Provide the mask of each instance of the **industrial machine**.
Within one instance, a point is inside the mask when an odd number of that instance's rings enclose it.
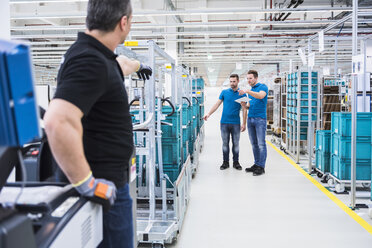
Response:
[[[79,196],[72,186],[64,183],[38,182],[25,182],[27,178],[23,152],[27,150],[25,145],[40,139],[39,116],[34,93],[33,78],[31,68],[29,47],[24,45],[6,41],[0,41],[0,157],[0,246],[5,248],[10,247],[95,247],[102,241],[102,207]],[[21,172],[21,182],[5,184],[14,167],[18,167]]]

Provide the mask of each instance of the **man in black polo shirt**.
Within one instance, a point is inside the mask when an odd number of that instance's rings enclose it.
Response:
[[[44,120],[48,139],[55,159],[69,180],[81,195],[91,198],[95,198],[112,205],[110,210],[104,213],[103,222],[104,234],[100,247],[133,247],[132,212],[132,200],[129,195],[128,178],[128,165],[133,149],[132,123],[129,111],[128,97],[124,85],[124,79],[123,74],[128,75],[136,71],[142,79],[149,79],[152,73],[152,69],[136,61],[125,58],[120,58],[120,66],[113,51],[119,44],[123,43],[130,30],[132,9],[130,0],[91,0],[88,2],[87,25],[86,33],[79,33],[76,41],[65,54],[57,78],[58,83],[56,94],[45,115]]]

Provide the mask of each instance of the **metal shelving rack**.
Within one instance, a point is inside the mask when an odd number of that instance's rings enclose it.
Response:
[[[341,93],[343,92],[342,88],[346,87],[346,82],[339,77],[331,76],[323,76],[321,81],[320,88],[320,100],[319,102],[320,106],[319,111],[320,109],[320,114],[317,120],[317,130],[330,130],[331,126],[330,127],[331,121],[330,114],[333,112],[343,112],[341,108],[341,103],[342,99],[345,94]],[[325,93],[325,91],[328,87],[328,91],[336,91],[337,88],[337,93]],[[336,102],[331,98],[336,98],[339,100]],[[326,108],[326,104],[331,106],[330,108]],[[329,116],[329,119],[324,117]],[[329,111],[324,111],[327,109]]]
[[[285,73],[284,76],[282,76],[280,85],[281,89],[281,95],[280,99],[281,113],[280,121],[281,135],[281,147],[280,145],[281,150],[283,150],[287,148],[288,141],[287,132],[287,76]]]
[[[313,129],[307,128],[309,125],[313,125],[317,118],[318,99],[312,96],[319,96],[317,84],[319,80],[317,72],[305,72],[300,70],[286,76],[287,80],[287,89],[286,93],[287,95],[286,99],[287,103],[287,134],[286,143],[287,145],[286,150],[294,159],[296,163],[299,163],[300,158],[300,154],[304,149],[306,145],[311,147],[309,136],[313,135]],[[309,158],[313,156],[312,152],[308,152]],[[308,80],[306,85],[303,80]],[[312,79],[316,74],[316,80]],[[315,86],[317,89],[313,90]]]
[[[351,96],[349,100],[351,100],[351,178],[350,183],[351,187],[350,202],[350,207],[355,210],[356,202],[356,156],[357,152],[356,145],[356,135],[357,125],[356,121],[357,105],[357,92],[358,80],[365,80],[364,75],[360,78],[358,78],[358,73],[359,75],[363,74],[359,69],[353,72],[351,79],[351,91],[349,92]],[[352,25],[352,59],[356,60],[351,62],[352,68],[358,68],[358,62],[356,62],[359,58],[357,57],[358,53],[358,41],[364,41],[367,37],[358,37],[358,29],[359,17],[368,16],[372,13],[368,12],[359,11],[358,2],[357,0],[353,0],[353,9],[352,13],[344,17],[336,22],[331,24],[321,31],[323,38],[325,33],[347,22],[351,21]],[[312,54],[312,44],[320,38],[320,32],[308,38],[307,42],[308,50],[308,55]],[[337,70],[337,43],[338,37],[334,40],[336,41],[335,52],[336,50],[335,63],[335,73]],[[314,167],[311,160],[311,155],[309,160],[308,169],[310,174],[312,172]],[[313,137],[310,137],[310,144],[308,148],[310,154],[313,148],[312,145]],[[308,63],[308,72],[312,71],[314,64]],[[365,72],[366,70],[366,63],[363,63],[364,67],[362,71]],[[365,52],[363,60],[366,61],[366,54]],[[313,128],[309,123],[309,131]],[[361,99],[365,102],[366,100],[365,98]],[[360,50],[363,52],[363,49]]]
[[[180,123],[182,123],[182,97],[184,93],[191,96],[191,78],[187,71],[176,67],[175,60],[166,53],[153,41],[127,41],[125,46],[120,46],[117,50],[117,54],[124,54],[128,57],[138,59],[143,62],[147,62],[153,69],[153,76],[139,87],[137,82],[133,88],[133,79],[129,78],[129,89],[131,98],[135,96],[131,91],[138,87],[140,95],[138,108],[133,110],[139,110],[135,117],[140,122],[132,127],[137,136],[136,153],[139,157],[138,164],[138,183],[137,191],[136,226],[136,237],[139,243],[148,243],[158,247],[163,247],[165,243],[172,243],[177,237],[180,232],[189,201],[190,186],[192,177],[190,156],[184,161],[176,181],[171,180],[163,168],[162,151],[162,124],[173,125],[163,121],[165,117],[162,113],[162,103],[165,74],[170,75],[171,91],[170,101],[174,104],[175,110],[179,115]],[[178,125],[180,136],[182,141],[182,125]],[[172,187],[166,186],[168,181]]]

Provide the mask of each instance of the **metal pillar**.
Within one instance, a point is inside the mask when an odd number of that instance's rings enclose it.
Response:
[[[149,179],[149,211],[150,209],[149,216],[149,220],[155,220],[155,214],[156,208],[155,210],[156,205],[155,200],[155,165],[156,157],[155,150],[156,152],[155,133],[155,119],[157,118],[153,118],[149,125],[148,142],[149,140],[149,159],[148,163]],[[152,75],[146,85],[146,91],[148,95],[148,98],[146,103],[147,107],[148,113],[152,113],[155,114],[155,75]],[[149,40],[149,64],[151,68],[155,68],[155,57],[154,42]]]
[[[300,109],[301,103],[301,71],[298,71],[297,74],[298,74],[297,79],[297,99],[296,97],[297,105],[297,111],[296,130],[296,138],[295,140],[295,136],[293,133],[294,141],[294,146],[296,143],[296,150],[294,154],[296,155],[296,163],[299,163],[300,158],[301,138],[300,134],[301,118],[301,107]]]
[[[352,209],[355,209],[356,187],[356,135],[357,125],[356,121],[357,105],[356,103],[357,99],[357,77],[354,73],[352,76],[352,123],[351,128],[352,126],[351,141],[351,193],[350,198],[351,196],[351,203],[350,205]],[[358,19],[358,0],[353,0],[352,24],[352,55],[355,56],[357,55],[357,49]]]
[[[166,188],[164,188],[164,180],[166,186],[166,182],[164,178],[163,162],[162,149],[162,131],[161,127],[162,111],[162,88],[163,84],[162,82],[163,74],[162,70],[158,70],[158,76],[159,80],[157,90],[157,114],[156,131],[157,129],[156,136],[158,157],[159,179],[161,191],[162,201],[162,219],[165,220],[166,218]]]
[[[317,84],[317,111],[316,126],[316,130],[321,130],[321,120],[322,116],[321,112],[322,98],[321,96],[323,95],[323,83],[320,79],[320,74],[318,71]]]
[[[337,77],[338,77],[338,41],[336,37],[334,49],[335,51],[334,66],[334,76]]]
[[[314,138],[313,134],[312,123],[312,67],[308,60],[308,143],[308,154],[309,158],[308,171],[311,175],[313,169],[312,160],[313,139]],[[312,44],[310,39],[308,42],[308,55],[309,57],[312,52]]]

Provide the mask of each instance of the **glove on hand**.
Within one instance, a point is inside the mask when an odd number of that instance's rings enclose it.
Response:
[[[152,74],[152,68],[146,65],[142,64],[140,64],[139,68],[136,73],[137,73],[138,77],[143,80],[149,80],[149,79]]]
[[[114,183],[110,181],[103,179],[95,179],[91,173],[88,178],[82,182],[77,184],[78,185],[73,185],[75,188],[81,195],[86,197],[95,202],[102,204],[105,211],[106,211],[113,205],[116,198],[116,187]]]

